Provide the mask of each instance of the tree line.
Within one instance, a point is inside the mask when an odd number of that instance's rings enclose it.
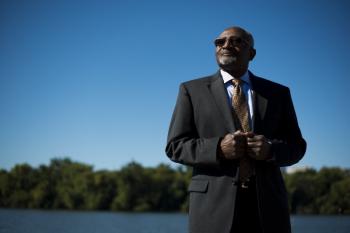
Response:
[[[162,164],[155,167],[144,167],[136,162],[132,162],[115,171],[102,170],[94,171],[92,166],[82,163],[72,161],[68,158],[62,159],[52,159],[49,165],[44,165],[34,168],[27,164],[18,164],[8,171],[0,169],[0,208],[24,208],[47,209],[94,210],[131,211],[135,212],[148,211],[188,211],[188,201],[187,188],[191,178],[191,169],[183,166],[175,168]],[[310,168],[294,172],[290,174],[284,173],[291,213],[296,214],[350,214],[350,170],[333,167],[328,167],[318,170]]]

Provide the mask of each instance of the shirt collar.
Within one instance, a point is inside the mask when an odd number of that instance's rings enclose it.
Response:
[[[234,77],[227,72],[221,69],[220,70],[220,71],[222,78],[224,82],[225,83],[229,82],[235,78],[236,77]],[[250,86],[251,82],[250,81],[249,74],[248,70],[239,78]]]

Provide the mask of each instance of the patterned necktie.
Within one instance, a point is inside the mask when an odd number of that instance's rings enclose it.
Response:
[[[233,79],[232,81],[234,86],[232,100],[232,104],[234,111],[235,121],[237,128],[245,132],[249,132],[251,129],[249,123],[249,118],[248,105],[244,94],[242,89],[243,81],[239,79]],[[255,172],[254,161],[245,155],[240,159],[239,170],[239,177],[240,181],[245,182],[249,181],[249,179]]]

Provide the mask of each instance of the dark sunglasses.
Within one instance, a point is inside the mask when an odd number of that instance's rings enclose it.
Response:
[[[219,38],[214,40],[214,43],[216,47],[222,47],[226,44],[227,40],[232,46],[236,46],[243,47],[249,45],[249,42],[246,40],[240,37],[230,37],[228,38]]]

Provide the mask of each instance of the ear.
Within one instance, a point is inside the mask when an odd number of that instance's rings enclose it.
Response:
[[[253,60],[256,54],[256,50],[254,48],[250,48],[250,61]]]

